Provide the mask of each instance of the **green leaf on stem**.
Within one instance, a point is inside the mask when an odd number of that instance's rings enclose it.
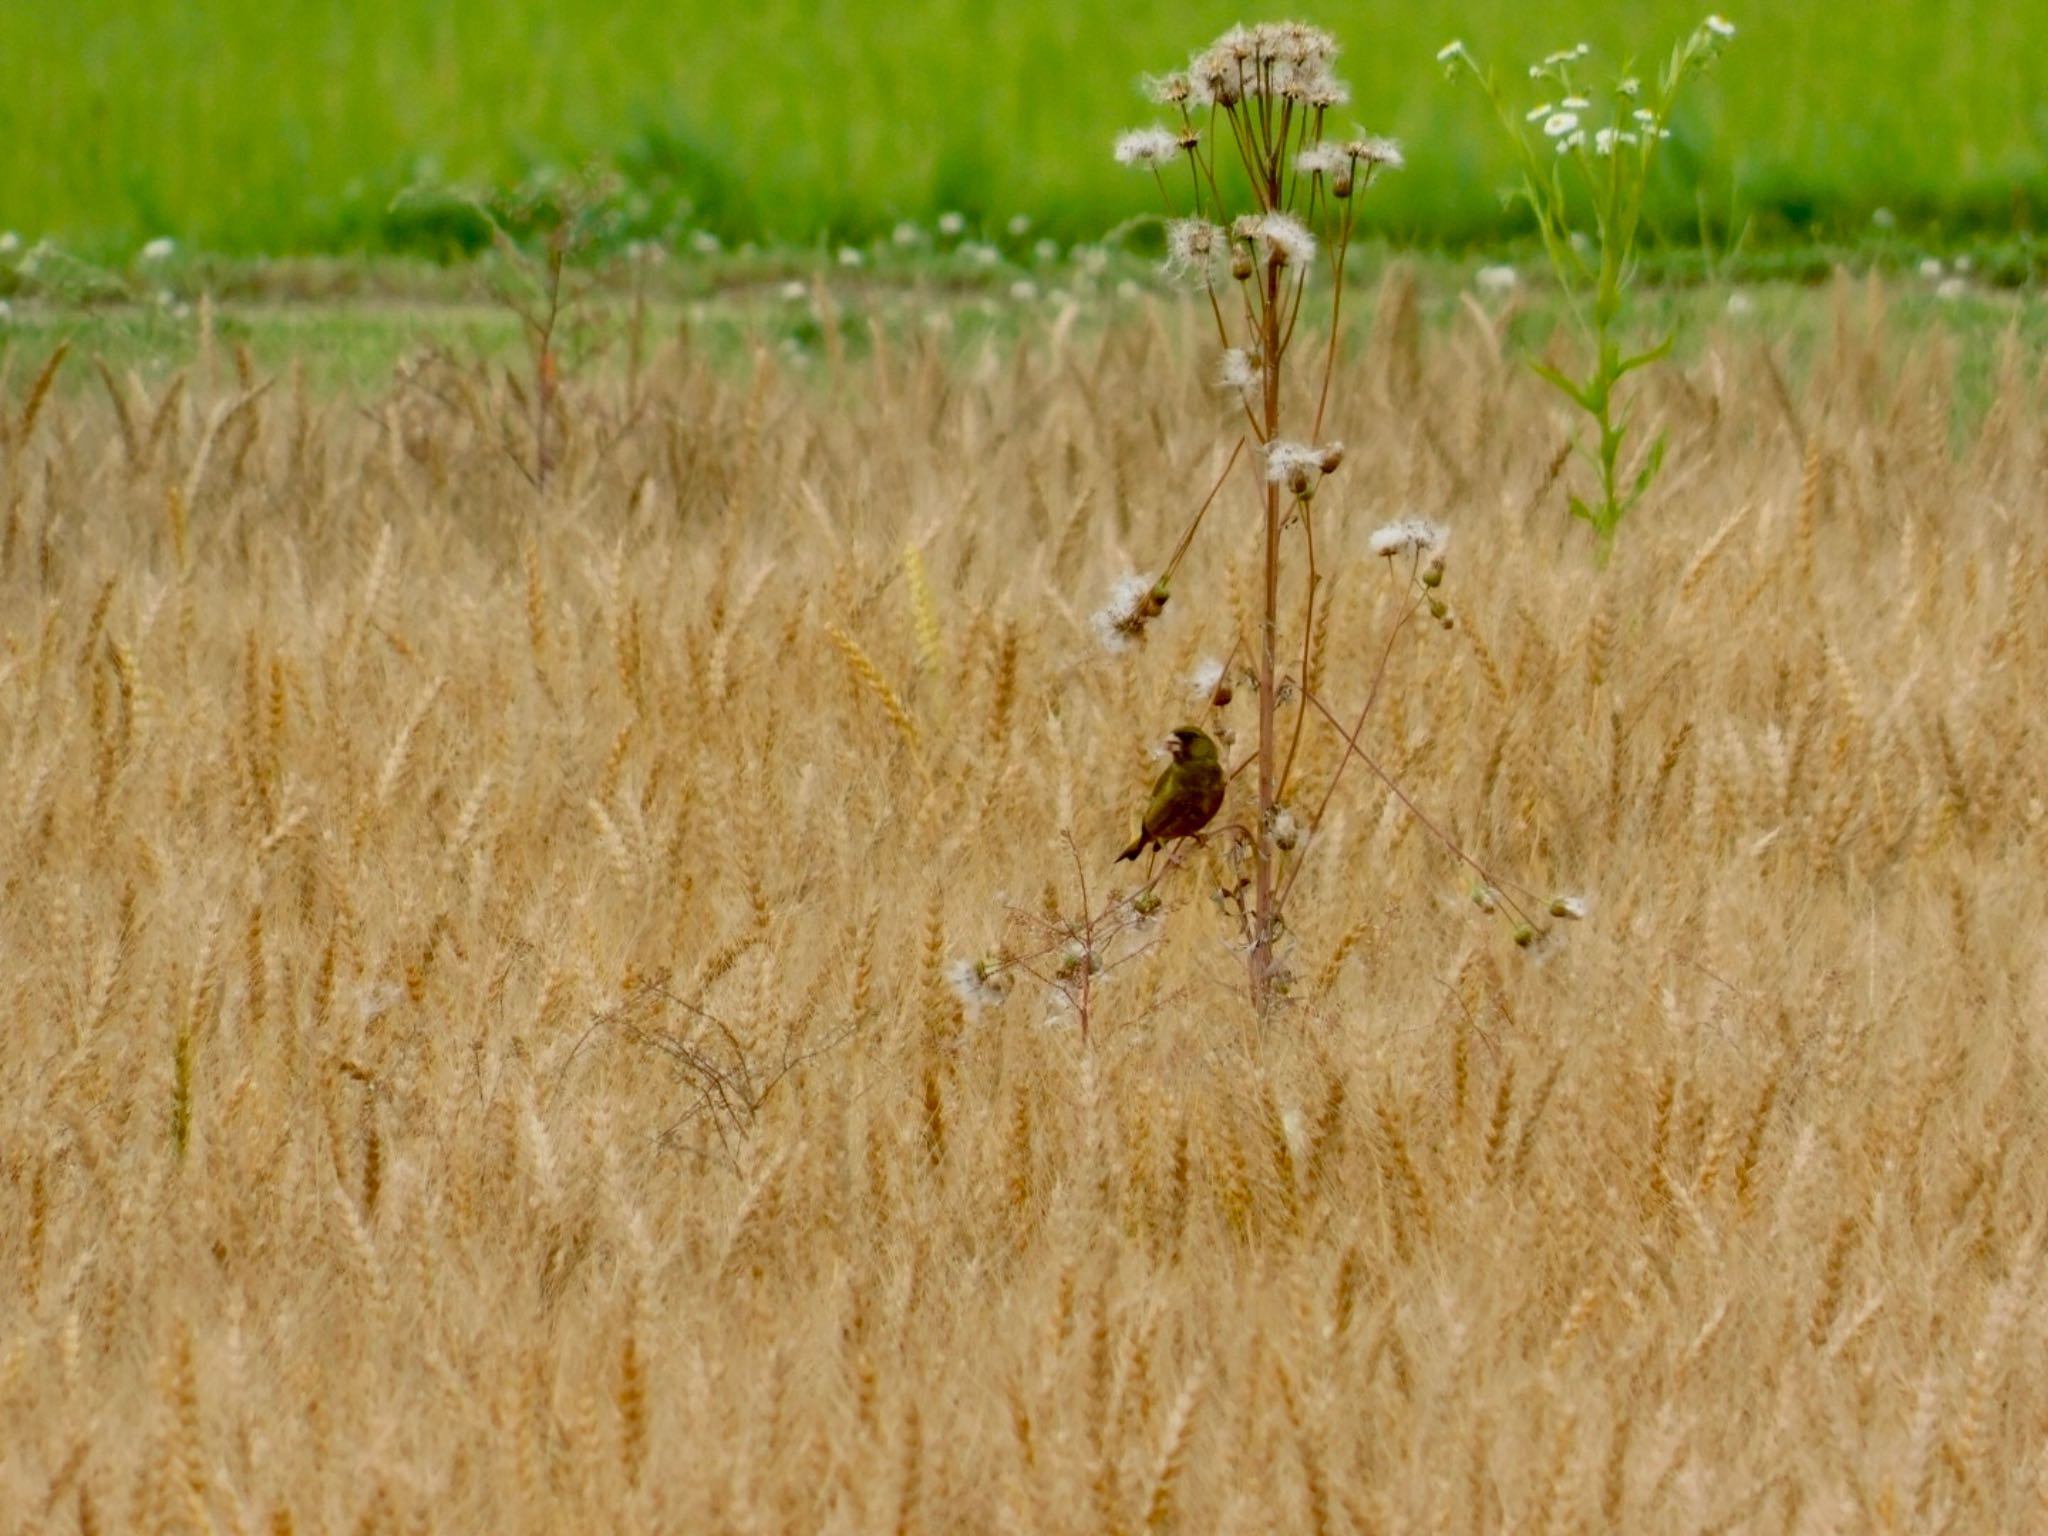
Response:
[[[1645,461],[1635,477],[1628,501],[1630,507],[1640,500],[1660,472],[1663,464],[1668,444],[1668,435],[1660,430],[1650,447]]]
[[[1529,359],[1529,365],[1533,372],[1551,384],[1581,408],[1589,411],[1593,409],[1588,393],[1559,370],[1551,365],[1536,359]]]
[[[1616,378],[1664,359],[1671,355],[1677,339],[1677,332],[1674,330],[1655,346],[1644,352],[1622,360],[1616,371]]]

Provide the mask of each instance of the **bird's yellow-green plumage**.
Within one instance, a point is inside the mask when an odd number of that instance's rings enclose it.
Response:
[[[1167,745],[1172,760],[1154,785],[1137,838],[1119,855],[1119,860],[1134,860],[1147,849],[1201,831],[1218,812],[1224,800],[1226,782],[1216,743],[1200,729],[1184,726],[1173,733]]]

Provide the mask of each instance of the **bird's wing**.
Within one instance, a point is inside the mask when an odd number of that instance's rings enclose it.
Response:
[[[1142,822],[1144,830],[1148,833],[1154,832],[1170,813],[1173,805],[1178,764],[1169,764],[1155,782]]]

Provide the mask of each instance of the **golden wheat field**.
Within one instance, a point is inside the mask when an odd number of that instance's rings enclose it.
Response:
[[[441,362],[378,389],[319,393],[216,356],[174,376],[12,375],[0,503],[0,1530],[223,1532],[1818,1532],[2048,1529],[2046,1014],[2048,401],[2025,351],[2006,347],[1985,410],[1951,413],[1956,358],[1941,334],[1900,342],[1878,290],[1843,286],[1818,354],[1795,367],[1727,331],[1645,388],[1673,467],[1603,569],[1562,512],[1564,418],[1483,315],[1392,273],[1338,372],[1331,418],[1351,453],[1319,503],[1326,584],[1306,647],[1317,690],[1355,712],[1408,590],[1365,546],[1374,525],[1413,512],[1449,523],[1452,629],[1404,628],[1363,739],[1421,812],[1502,879],[1590,904],[1525,950],[1472,900],[1474,876],[1369,773],[1350,774],[1301,860],[1280,1003],[1256,1019],[1207,853],[1166,876],[1165,905],[1095,982],[1086,1039],[1059,994],[1019,971],[1002,1001],[968,1008],[947,977],[1105,899],[1167,730],[1190,719],[1247,735],[1250,698],[1211,711],[1185,679],[1252,623],[1257,539],[1242,486],[1217,503],[1146,646],[1108,655],[1088,617],[1126,571],[1156,569],[1232,441],[1195,312],[1167,303],[966,350],[921,332],[819,360],[709,359],[685,344],[565,386],[544,490],[513,463],[529,413],[500,375]],[[1312,717],[1300,747],[1306,783],[1328,777],[1339,743]]]

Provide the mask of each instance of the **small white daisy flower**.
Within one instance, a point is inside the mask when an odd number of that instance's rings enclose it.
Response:
[[[1500,264],[1481,267],[1474,275],[1475,286],[1482,292],[1494,296],[1501,296],[1509,293],[1518,287],[1520,280],[1516,268],[1511,265]]]
[[[891,233],[891,241],[897,248],[908,249],[921,244],[924,238],[924,233],[916,224],[906,221],[897,223]]]
[[[1462,57],[1467,52],[1462,40],[1454,39],[1438,50],[1435,56],[1438,63],[1448,64]]]
[[[1573,95],[1564,98],[1560,105],[1565,111],[1574,112],[1582,112],[1590,109],[1592,105],[1591,100],[1582,96]]]
[[[1525,116],[1525,120],[1531,123],[1540,122],[1552,114],[1556,109],[1556,104],[1549,102],[1545,102],[1530,110]]]
[[[1929,257],[1923,259],[1918,266],[1918,272],[1922,279],[1931,282],[1939,281],[1944,275],[1944,264],[1937,258]]]
[[[1021,239],[1027,235],[1032,227],[1032,219],[1028,214],[1017,213],[1008,220],[1006,227],[1007,232],[1012,239]]]
[[[846,268],[857,268],[863,265],[864,257],[858,249],[848,246],[840,248],[837,254],[837,260],[839,265]]]
[[[1579,126],[1579,119],[1576,113],[1561,111],[1551,115],[1542,125],[1544,136],[1555,139],[1571,134]]]
[[[1963,298],[1968,291],[1968,281],[1961,276],[1951,276],[1942,280],[1935,288],[1935,297],[1945,303],[1951,303]]]
[[[1617,94],[1625,98],[1632,99],[1638,96],[1641,90],[1641,84],[1638,78],[1632,76],[1623,79],[1617,83],[1615,89]]]
[[[12,256],[21,248],[21,242],[19,235],[11,230],[0,232],[0,256]]]
[[[1737,291],[1729,295],[1726,306],[1726,312],[1730,317],[1739,318],[1746,317],[1754,313],[1755,307],[1753,298],[1745,292]]]
[[[170,237],[157,237],[146,243],[140,250],[139,259],[146,263],[158,263],[169,259],[176,253],[176,243]]]
[[[1718,14],[1709,14],[1704,24],[1707,30],[1715,36],[1724,40],[1735,37],[1737,29],[1733,24]]]
[[[966,224],[965,216],[957,211],[945,211],[937,219],[937,230],[943,237],[956,238],[965,232]]]

